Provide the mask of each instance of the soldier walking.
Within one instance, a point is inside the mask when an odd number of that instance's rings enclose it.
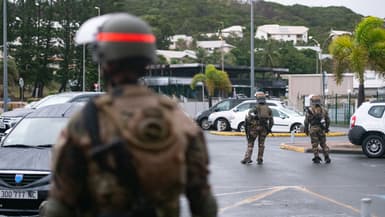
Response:
[[[244,158],[240,163],[245,164],[253,163],[251,159],[255,141],[258,136],[258,151],[257,164],[263,164],[263,157],[265,145],[264,145],[266,137],[271,131],[274,122],[272,114],[272,110],[266,104],[266,95],[262,92],[257,92],[255,95],[257,102],[256,107],[250,109],[245,119],[245,130],[247,141],[247,149]]]
[[[108,86],[106,94],[90,101],[80,112],[71,119],[68,125],[63,131],[53,151],[52,176],[52,187],[49,193],[49,198],[41,207],[41,217],[115,217],[119,216],[164,217],[180,217],[180,195],[185,194],[189,203],[191,216],[208,217],[217,217],[217,204],[211,190],[208,177],[209,173],[207,145],[202,132],[196,124],[188,118],[173,99],[158,95],[138,83],[139,78],[145,75],[146,67],[154,62],[156,55],[155,38],[149,25],[137,17],[124,13],[115,13],[98,17],[84,24],[87,34],[91,34],[90,28],[85,25],[94,25],[104,19],[100,26],[94,27],[98,30],[93,42],[95,46],[94,55],[102,66],[104,78]]]
[[[326,135],[329,131],[330,118],[326,109],[321,106],[321,97],[314,95],[310,97],[310,107],[306,109],[306,113],[304,127],[304,131],[308,137],[310,134],[310,136],[314,158],[312,159],[313,163],[319,164],[323,160],[319,156],[319,151],[318,146],[321,146],[323,152],[325,163],[330,163],[331,161],[329,154],[329,148],[326,143]]]

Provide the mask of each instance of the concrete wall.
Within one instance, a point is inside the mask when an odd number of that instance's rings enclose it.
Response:
[[[311,94],[322,95],[322,89],[321,87],[322,83],[322,79],[321,74],[294,74],[290,75],[282,75],[282,77],[288,79],[288,95],[287,93],[288,101],[288,105],[296,108],[301,110],[303,105],[302,97],[306,96]],[[353,92],[353,74],[345,74],[342,82],[339,86],[335,81],[335,77],[331,74],[326,74],[325,77],[325,95],[332,95],[339,94],[346,95],[349,90]]]

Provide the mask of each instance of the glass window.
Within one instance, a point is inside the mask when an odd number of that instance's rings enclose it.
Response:
[[[273,117],[280,117],[279,112],[280,111],[275,110],[277,109],[271,108]]]
[[[370,108],[368,112],[368,114],[372,116],[377,118],[381,118],[383,116],[385,108],[385,106],[374,106]]]
[[[242,104],[237,107],[237,111],[244,111],[250,108],[251,106],[250,107],[251,103],[245,103],[243,104]]]
[[[226,111],[230,110],[230,101],[224,101],[217,104],[217,105],[214,109],[217,111]]]

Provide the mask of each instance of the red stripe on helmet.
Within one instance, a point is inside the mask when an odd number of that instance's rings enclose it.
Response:
[[[151,34],[131,33],[110,33],[102,32],[97,34],[97,41],[104,42],[135,42],[150,43],[154,43],[156,39],[155,40],[155,36]]]

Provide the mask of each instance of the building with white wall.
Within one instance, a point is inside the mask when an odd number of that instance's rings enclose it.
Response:
[[[263,25],[258,27],[256,33],[256,38],[261,39],[267,40],[270,39],[281,41],[292,41],[294,45],[301,41],[307,43],[308,39],[308,28],[304,26],[281,26],[277,24],[270,24],[268,25]]]

